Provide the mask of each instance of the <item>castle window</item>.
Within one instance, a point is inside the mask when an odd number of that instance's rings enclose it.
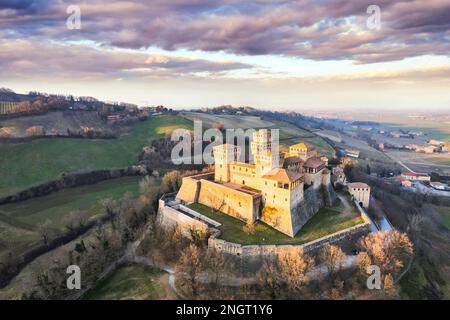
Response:
[[[241,207],[242,206],[240,201],[239,203],[239,207]]]
[[[268,183],[267,182],[266,180],[265,183],[266,187]]]
[[[288,199],[286,197],[285,199],[286,203]]]
[[[242,180],[242,184],[245,185],[245,180]]]

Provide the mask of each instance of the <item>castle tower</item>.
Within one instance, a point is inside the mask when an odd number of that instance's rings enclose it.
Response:
[[[274,141],[271,130],[261,129],[253,133],[253,140],[251,143],[251,150],[256,168],[257,175],[261,176],[267,173],[273,169],[279,167],[280,159],[278,141]]]
[[[230,182],[230,163],[236,161],[239,157],[241,151],[240,147],[230,144],[224,144],[214,147],[213,148],[213,152],[215,163],[215,181],[226,182]]]
[[[300,144],[293,145],[289,147],[289,154],[293,156],[296,156],[300,158],[305,161],[308,159],[308,148],[305,143],[298,143]]]

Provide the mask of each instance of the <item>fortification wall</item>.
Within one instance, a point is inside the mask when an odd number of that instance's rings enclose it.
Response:
[[[226,241],[215,237],[210,237],[208,240],[208,246],[231,256],[244,274],[253,273],[257,271],[265,260],[275,259],[285,248],[295,247],[305,253],[315,251],[327,244],[334,244],[346,239],[356,239],[370,232],[370,222],[363,215],[364,223],[355,226],[329,235],[307,243],[302,245],[243,245]]]
[[[257,272],[264,260],[269,259],[274,259],[284,248],[291,247],[295,247],[306,253],[317,250],[327,244],[337,243],[345,239],[356,239],[365,234],[370,233],[371,222],[361,207],[356,203],[364,222],[360,224],[301,245],[245,245],[229,242],[218,238],[220,235],[220,230],[213,228],[208,228],[211,235],[208,240],[208,247],[219,251],[225,254],[230,255],[244,274]],[[204,231],[209,227],[206,223],[190,216],[187,213],[179,211],[172,207],[166,206],[165,202],[162,198],[159,203],[158,217],[158,221],[162,227],[169,228],[173,228],[179,226],[183,235],[186,237],[191,237],[190,229],[195,228]],[[309,188],[307,193],[308,201],[315,201],[318,189]]]
[[[324,202],[326,206],[333,206],[337,200],[337,196],[333,187],[332,186],[331,181],[331,177],[330,173],[328,173],[323,175],[322,182],[322,187],[324,199]]]
[[[307,222],[310,219],[325,205],[323,193],[321,188],[315,188],[312,186],[304,190],[304,199],[299,205],[292,209],[292,214],[291,216],[294,233],[297,233]]]
[[[158,224],[164,228],[169,230],[174,228],[179,227],[182,234],[186,237],[190,238],[192,229],[200,230],[206,232],[209,226],[204,222],[190,216],[171,207],[165,205],[165,201],[160,198],[157,219]]]
[[[192,177],[184,177],[182,180],[182,184],[179,191],[178,192],[176,198],[184,201],[188,203],[197,202],[198,196],[200,189],[200,180],[193,179]]]
[[[251,195],[214,182],[213,181],[201,180],[201,186],[197,202],[225,213],[246,222],[252,223],[257,219],[259,211],[258,201],[260,201],[260,198],[255,198]]]

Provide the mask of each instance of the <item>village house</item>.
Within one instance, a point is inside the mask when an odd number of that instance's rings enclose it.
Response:
[[[400,175],[406,180],[415,181],[430,181],[431,179],[431,177],[427,174],[418,173],[410,172],[404,172]]]

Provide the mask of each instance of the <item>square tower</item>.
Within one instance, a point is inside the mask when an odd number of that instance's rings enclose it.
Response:
[[[215,164],[215,181],[226,182],[230,182],[230,169],[229,167],[230,163],[237,161],[239,157],[241,151],[240,147],[230,144],[224,144],[217,146],[213,147],[213,152]]]
[[[261,129],[253,133],[253,139],[251,143],[251,150],[256,168],[258,177],[267,173],[273,169],[279,167],[280,162],[280,158],[278,141],[274,141],[274,137],[272,135],[272,131],[267,129]]]

